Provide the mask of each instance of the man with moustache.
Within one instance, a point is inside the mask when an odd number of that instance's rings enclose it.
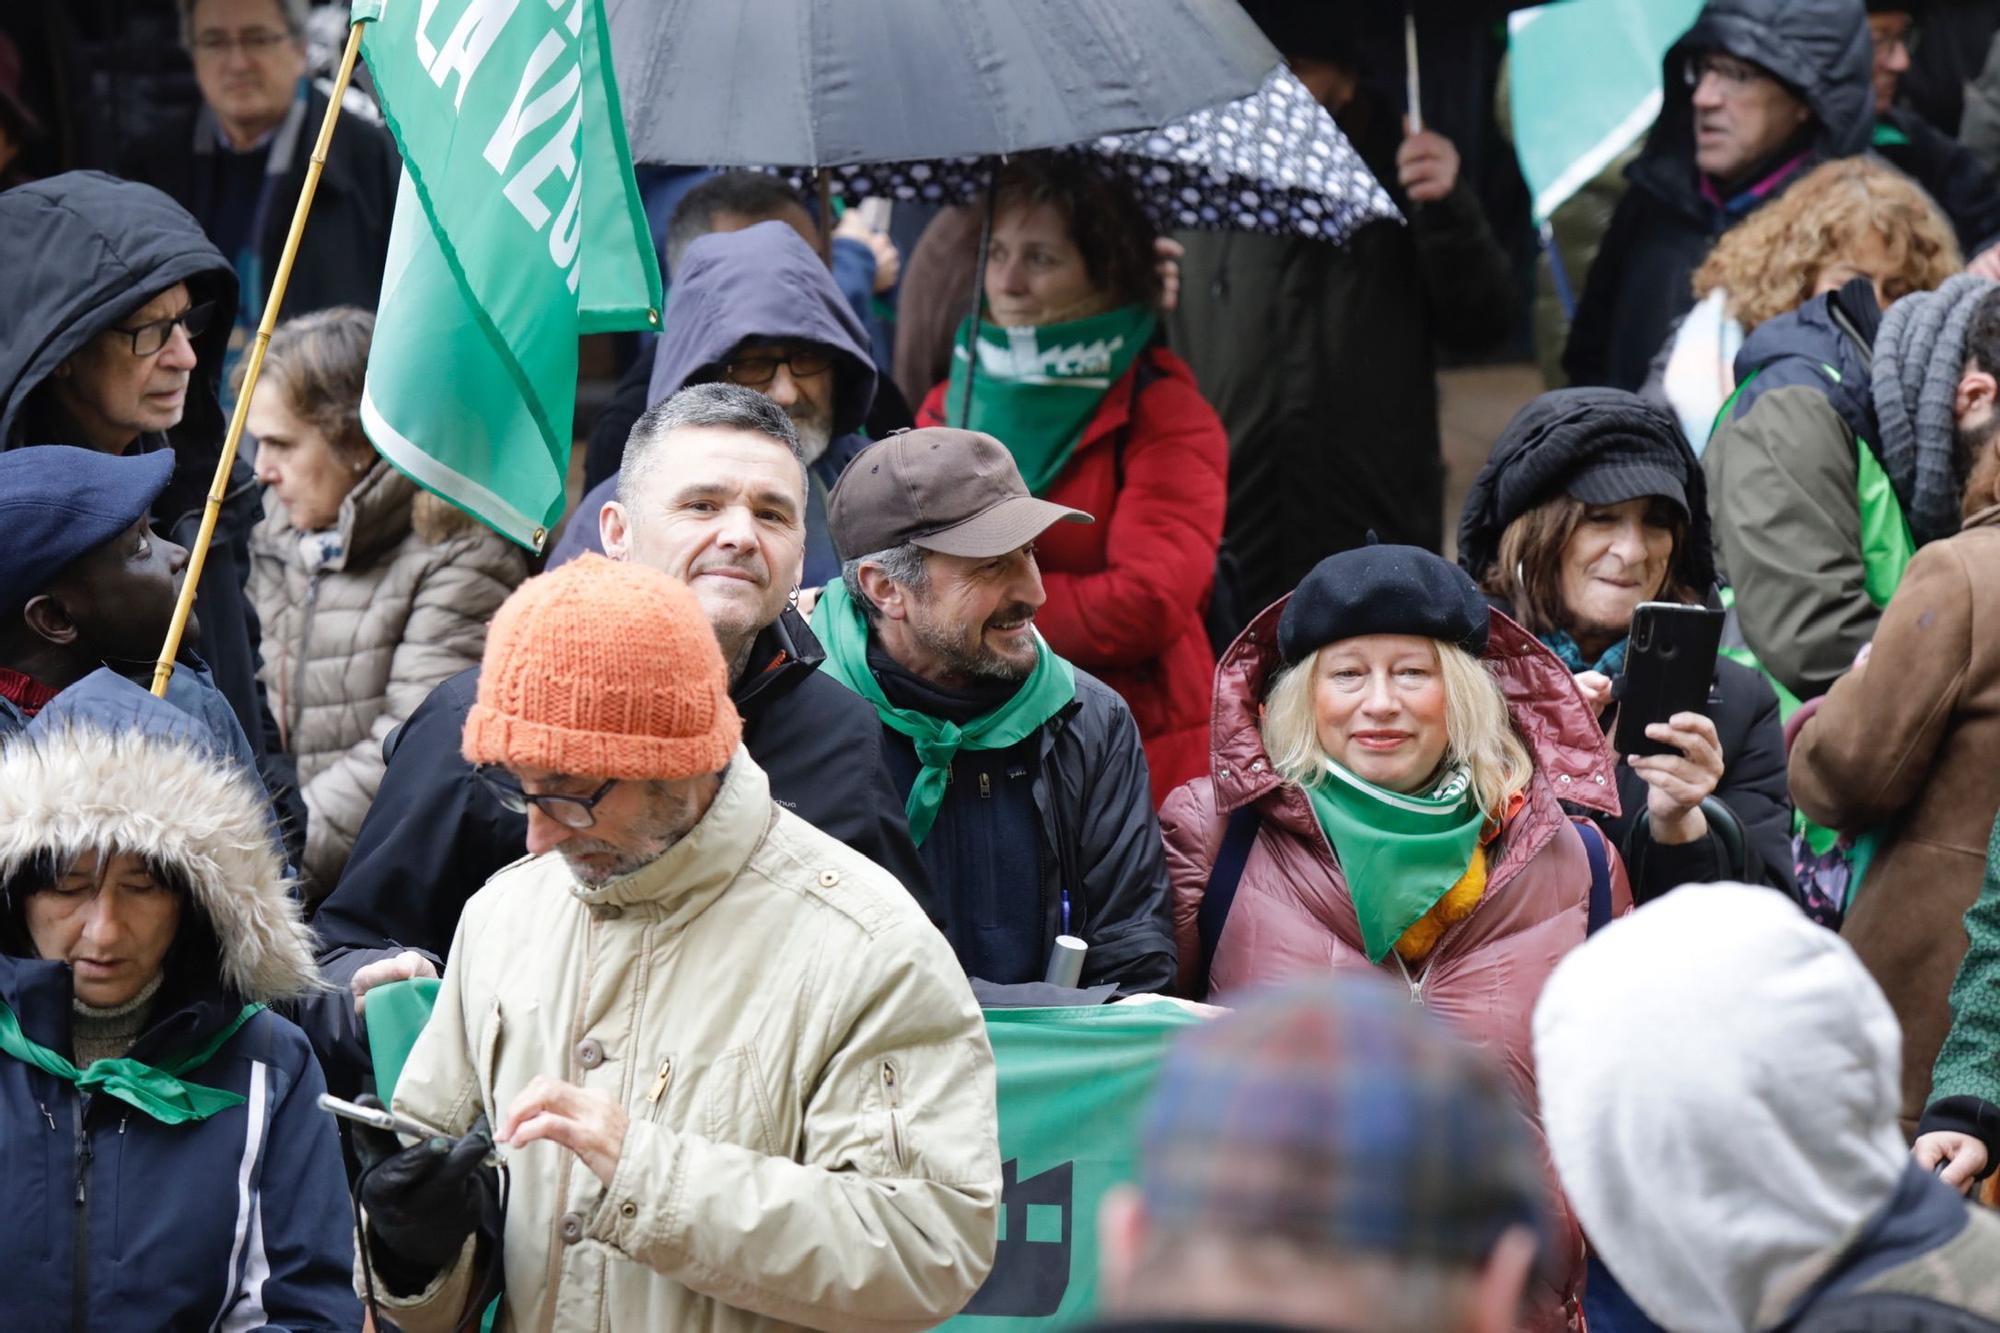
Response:
[[[888,744],[888,758],[932,884],[939,921],[968,975],[1002,986],[1042,980],[1058,933],[1084,940],[1083,985],[1115,984],[1122,993],[1165,991],[1176,971],[1162,847],[1136,722],[1111,689],[1054,654],[1033,627],[1045,594],[1034,555],[1035,538],[1058,521],[1091,522],[1090,515],[1032,497],[1005,445],[988,435],[946,427],[898,433],[861,451],[830,496],[829,523],[843,569],[815,607],[813,627],[828,653],[824,669],[872,705]]]
[[[844,468],[867,442],[861,430],[876,393],[877,375],[865,331],[824,263],[788,221],[768,220],[736,230],[715,232],[696,238],[676,261],[674,289],[655,355],[648,400],[657,404],[686,385],[720,381],[755,390],[779,405],[795,426],[809,472],[804,519],[803,587],[818,587],[838,577],[840,567],[826,526],[826,495]],[[604,550],[597,516],[620,486],[616,474],[587,494],[550,557],[552,569],[586,550]]]
[[[772,398],[728,384],[699,384],[682,390],[641,417],[628,444],[617,493],[599,517],[604,547],[613,558],[653,567],[687,583],[707,614],[722,650],[748,753],[764,768],[777,803],[879,864],[926,907],[929,887],[886,763],[884,740],[867,707],[817,670],[823,654],[804,621],[788,607],[804,544],[805,470],[799,437],[786,413]],[[340,881],[315,915],[325,973],[360,996],[385,980],[435,973],[470,895],[526,848],[529,824],[517,793],[482,776],[461,755],[458,741],[480,685],[478,668],[441,684],[387,743],[387,770]],[[340,1032],[315,1029],[333,1087],[347,1087],[362,1063],[350,1005]]]

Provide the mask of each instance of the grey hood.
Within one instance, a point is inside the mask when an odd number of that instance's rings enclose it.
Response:
[[[140,854],[179,877],[212,927],[220,947],[219,974],[225,991],[242,1001],[270,1002],[304,993],[317,985],[311,934],[290,891],[263,794],[246,771],[219,748],[205,725],[109,670],[101,670],[56,696],[24,730],[0,745],[0,882],[48,852],[66,859],[82,852],[114,849]]]
[[[823,261],[788,223],[768,220],[734,232],[714,233],[698,238],[688,248],[677,271],[661,335],[656,346],[647,405],[657,404],[685,385],[711,376],[713,368],[746,338],[805,340],[824,346],[836,356],[837,394],[832,434],[835,439],[860,429],[874,398],[877,374],[866,333]]]

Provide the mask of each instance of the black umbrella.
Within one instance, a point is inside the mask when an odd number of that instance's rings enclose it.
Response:
[[[1191,112],[1252,94],[1279,57],[1235,0],[607,0],[613,55],[634,161],[681,165],[828,167],[860,163],[1006,154],[1091,141],[1102,136],[1159,127]]]

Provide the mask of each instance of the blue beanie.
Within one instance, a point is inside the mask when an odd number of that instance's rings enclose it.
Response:
[[[12,616],[71,563],[115,538],[146,516],[172,476],[176,456],[169,450],[122,456],[66,445],[40,445],[0,452],[0,615]]]

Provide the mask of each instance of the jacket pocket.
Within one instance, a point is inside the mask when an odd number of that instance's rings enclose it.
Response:
[[[907,1168],[909,1156],[906,1128],[901,1107],[901,1075],[893,1061],[885,1059],[881,1062],[878,1077],[885,1108],[885,1149],[891,1163],[899,1170]]]

